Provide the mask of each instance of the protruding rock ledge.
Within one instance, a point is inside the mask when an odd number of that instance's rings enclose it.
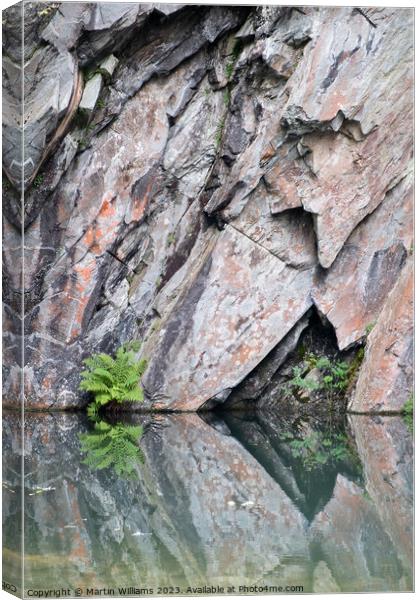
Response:
[[[330,269],[319,272],[312,296],[319,311],[328,318],[335,328],[339,348],[343,350],[361,341],[378,318],[380,312],[399,276],[412,247],[413,235],[413,182],[411,173],[387,194],[382,204],[357,227],[347,241]]]
[[[376,323],[368,337],[365,359],[362,365],[354,396],[349,405],[350,410],[356,412],[397,412],[402,410],[405,404],[413,393],[413,338],[414,316],[413,261],[410,257],[395,286],[389,295]]]

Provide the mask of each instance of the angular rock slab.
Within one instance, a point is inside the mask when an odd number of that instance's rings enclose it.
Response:
[[[36,50],[29,60],[25,63],[23,77],[24,77],[25,111],[22,123],[22,114],[21,82],[22,74],[21,67],[6,57],[3,63],[4,76],[3,81],[4,100],[3,105],[4,114],[3,119],[4,140],[3,145],[3,167],[9,179],[18,190],[24,182],[25,189],[30,185],[43,162],[67,128],[80,100],[82,85],[78,70],[77,63],[71,54],[66,51],[59,52],[53,47],[47,46]],[[24,127],[24,134],[22,143],[22,127]],[[25,159],[22,164],[22,150]]]
[[[89,64],[93,60],[107,52],[107,49],[118,50],[124,45],[133,33],[136,26],[141,26],[152,11],[152,5],[148,4],[144,5],[137,3],[113,3],[96,3],[92,6],[89,20],[85,21],[84,32],[84,36],[77,49],[78,55],[83,65]]]
[[[355,412],[374,412],[401,411],[413,391],[414,313],[414,281],[413,262],[411,258],[407,263],[397,283],[389,295],[377,322],[369,336],[366,349],[365,358],[362,364],[353,398],[349,405],[349,409]]]
[[[271,205],[272,195],[267,192],[264,185],[259,184],[255,190],[249,194],[247,203],[237,219],[232,221],[231,225],[273,254],[289,266],[300,268],[306,268],[315,266],[317,262],[316,239],[311,215],[301,210],[290,210],[277,215],[272,214]]]
[[[301,145],[310,169],[303,165],[300,172],[293,177],[293,168],[285,169],[300,188],[299,195],[305,210],[316,214],[319,259],[323,267],[328,268],[333,262],[345,241],[358,223],[378,206],[386,193],[404,174],[413,151],[413,129],[412,125],[413,103],[413,45],[412,10],[385,9],[376,27],[357,10],[349,8],[328,9],[323,10],[314,28],[314,41],[305,47],[304,57],[288,83],[291,93],[283,114],[283,124],[292,135],[304,135]],[[292,193],[292,199],[288,199],[290,182],[285,181],[285,208],[296,202],[296,193]]]
[[[36,3],[27,3],[24,10],[26,45],[26,54],[23,74],[21,68],[21,58],[10,30],[19,20],[20,14],[9,21],[5,20],[8,43],[5,49],[6,56],[3,65],[3,93],[5,99],[3,103],[3,167],[11,183],[19,190],[22,183],[25,189],[29,188],[41,166],[50,155],[66,131],[77,109],[82,93],[82,78],[78,67],[103,57],[107,49],[119,49],[133,32],[135,27],[140,27],[151,12],[155,11],[165,14],[179,10],[179,4],[171,9],[133,3],[102,3],[92,4],[75,2],[61,5],[58,11],[56,5],[42,9],[36,8]],[[22,75],[24,79],[25,112],[22,123],[22,104],[21,91]],[[26,131],[22,141],[22,126]],[[28,54],[27,45],[32,49]]]
[[[175,14],[173,21],[164,21],[156,27],[150,27],[144,32],[142,42],[138,49],[120,69],[118,78],[114,85],[118,99],[132,96],[153,76],[164,76],[202,48],[210,44],[230,30],[241,25],[247,13],[240,7],[215,7],[208,10],[202,6],[202,10],[192,10],[186,16],[182,14]]]
[[[192,274],[189,285],[162,326],[158,347],[150,359],[149,367],[143,379],[143,383],[154,408],[196,410],[211,398],[218,397],[223,401],[231,388],[237,385],[289,331],[311,305],[310,294],[313,270],[300,271],[291,268],[232,227],[228,226],[210,245],[206,255]]]
[[[91,14],[94,8],[92,4],[85,2],[74,2],[68,3],[64,2],[60,4],[60,8],[53,16],[47,25],[42,31],[41,35],[43,40],[60,49],[66,49],[70,50],[74,48],[85,27],[91,19]]]
[[[29,188],[42,164],[51,153],[68,128],[77,108],[83,86],[77,58],[60,39],[60,43],[45,43],[43,32],[50,29],[51,22],[62,17],[57,4],[52,4],[44,7],[35,3],[25,3],[22,10],[17,13],[11,8],[4,12],[3,26],[5,36],[2,85],[3,93],[3,169],[9,180],[18,191],[23,184],[25,190]],[[72,4],[72,12],[80,16],[87,4]],[[20,30],[22,26],[24,22],[25,43],[22,49]],[[22,96],[22,86],[24,95],[24,103]]]
[[[169,128],[166,113],[167,98],[182,92],[183,70],[181,66],[179,73],[165,83],[153,82],[126,105],[116,124],[94,139],[91,147],[80,155],[56,190],[58,200],[50,211],[42,211],[26,236],[26,242],[30,250],[25,257],[26,289],[32,288],[41,267],[45,270],[42,289],[38,289],[33,302],[34,306],[27,307],[26,359],[35,373],[28,372],[28,403],[35,402],[39,408],[64,407],[70,404],[83,405],[84,400],[76,391],[79,377],[81,352],[86,351],[86,332],[96,302],[112,261],[119,261],[113,255],[117,241],[130,223],[141,221],[145,213],[150,195],[146,189],[138,198],[132,191],[134,186],[160,159],[167,140]],[[49,246],[54,257],[52,264],[47,264],[39,249]],[[74,184],[75,178],[81,182],[78,188]],[[78,343],[79,335],[83,340],[83,346]]]
[[[245,401],[251,401],[256,402],[266,386],[268,385],[276,372],[296,347],[301,334],[308,324],[308,319],[305,315],[289,332],[281,341],[233,391],[228,398],[226,402],[227,406],[234,406]]]
[[[412,244],[413,236],[413,178],[409,175],[388,194],[377,210],[361,223],[350,236],[330,270],[319,273],[312,295],[315,303],[320,312],[325,315],[335,328],[339,348],[344,349],[363,338],[366,333],[366,328],[374,323],[398,278]]]
[[[285,84],[277,82],[274,86],[270,87],[269,92],[259,96],[259,106],[262,111],[262,115],[251,137],[250,142],[237,158],[228,172],[223,184],[214,191],[205,207],[205,211],[210,215],[220,211],[224,221],[229,222],[239,216],[246,204],[250,193],[257,187],[264,173],[264,164],[276,153],[271,141],[279,125],[279,116],[286,102],[286,95],[282,93]],[[228,146],[231,133],[228,130],[225,136]],[[244,122],[251,119],[244,114]],[[245,113],[250,113],[249,106]]]

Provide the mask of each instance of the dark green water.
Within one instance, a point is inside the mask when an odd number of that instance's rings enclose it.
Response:
[[[143,595],[199,593],[198,588],[223,586],[223,593],[282,592],[301,586],[304,592],[412,591],[412,435],[400,417],[350,416],[342,424],[300,419],[286,420],[270,413],[256,415],[232,413],[223,417],[197,414],[136,416],[116,431],[115,423],[96,431],[82,414],[27,414],[25,422],[24,493],[20,476],[20,432],[16,413],[3,413],[4,482],[3,487],[3,579],[17,586],[22,566],[20,558],[21,500],[24,496],[24,591],[33,598],[42,590],[58,590],[49,597],[80,594],[86,596],[89,590],[104,590],[100,595],[136,595],[141,588]]]

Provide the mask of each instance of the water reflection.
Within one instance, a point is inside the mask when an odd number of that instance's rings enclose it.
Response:
[[[118,597],[120,587],[148,588],[157,593],[159,586],[179,587],[184,594],[189,586],[241,586],[303,586],[305,591],[395,591],[412,589],[412,438],[402,418],[353,416],[341,425],[308,419],[288,420],[269,413],[256,415],[232,413],[223,417],[196,414],[133,416],[128,423],[93,425],[81,414],[28,414],[25,426],[25,588],[65,587],[76,588],[112,588]],[[4,441],[10,458],[4,468],[4,541],[7,572],[18,573],[19,549],[16,545],[16,522],[19,512],[11,493],[19,487],[19,431],[14,413],[4,413]],[[128,462],[121,461],[121,449],[115,454],[111,441],[122,437],[129,442]],[[144,454],[143,463],[133,450],[133,446]]]
[[[144,456],[139,446],[140,440],[143,434],[143,428],[141,425],[135,426],[122,423],[118,423],[114,425],[102,420],[95,422],[92,431],[85,433],[79,435],[82,452],[86,455],[83,463],[87,465],[93,470],[99,470],[107,468],[113,469],[118,476],[130,478],[138,475],[136,468],[137,464],[144,461]]]
[[[270,413],[265,412],[258,415],[238,418],[231,415],[225,416],[232,432],[246,449],[254,456],[262,466],[296,504],[299,509],[309,521],[321,510],[332,496],[338,473],[342,474],[351,481],[355,481],[363,488],[362,466],[352,438],[346,433],[343,422],[325,422],[324,420],[296,418],[292,420],[281,419]]]
[[[19,413],[12,413],[10,420],[6,415],[3,419],[2,440],[2,520],[3,524],[2,531],[3,538],[2,557],[3,589],[18,595],[22,592],[20,584],[23,564],[22,558],[22,480],[21,475],[23,467],[22,438],[22,422]]]

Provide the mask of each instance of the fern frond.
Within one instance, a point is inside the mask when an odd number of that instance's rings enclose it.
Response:
[[[102,367],[97,367],[93,370],[92,374],[101,380],[105,380],[111,385],[113,384],[114,380],[114,378],[111,372],[106,369]]]
[[[96,355],[99,365],[97,366],[101,366],[106,369],[112,370],[112,369],[115,364],[115,360],[110,356],[104,353],[100,353]]]
[[[93,369],[97,367],[98,365],[97,355],[93,355],[93,356],[86,359],[82,362],[90,369],[83,372],[84,373],[89,373],[89,370]]]
[[[89,404],[87,408],[87,414],[88,418],[95,421],[99,416],[99,412],[97,404],[94,402],[93,402]]]
[[[139,380],[139,375],[137,371],[129,371],[127,375],[124,382],[126,387],[128,388],[133,387],[138,384]]]
[[[95,402],[101,406],[103,406],[109,403],[112,399],[112,394],[108,391],[106,392],[101,392],[96,394],[95,398]]]
[[[99,393],[109,393],[109,388],[107,384],[93,379],[88,379],[90,380],[85,380],[80,383],[79,389],[92,392]]]
[[[138,387],[130,390],[126,390],[124,393],[124,400],[134,402],[139,402],[143,401],[143,393],[140,387]]]
[[[141,402],[144,398],[143,391],[140,385],[140,379],[147,367],[147,362],[144,358],[138,362],[134,349],[138,349],[139,343],[130,342],[118,348],[115,359],[108,355],[103,353],[96,354],[84,360],[87,369],[82,371],[79,389],[85,391],[93,393],[95,398],[95,402],[98,407],[106,404],[113,400],[119,403],[126,401]]]
[[[147,365],[147,360],[145,359],[141,359],[137,364],[137,372],[139,377],[141,377],[144,373],[146,371]]]
[[[139,426],[125,426],[125,432],[127,436],[136,441],[137,441],[142,437],[143,433],[143,428],[140,424]]]
[[[110,433],[112,430],[112,426],[104,421],[100,421],[99,423],[95,424],[95,432],[101,432]]]

